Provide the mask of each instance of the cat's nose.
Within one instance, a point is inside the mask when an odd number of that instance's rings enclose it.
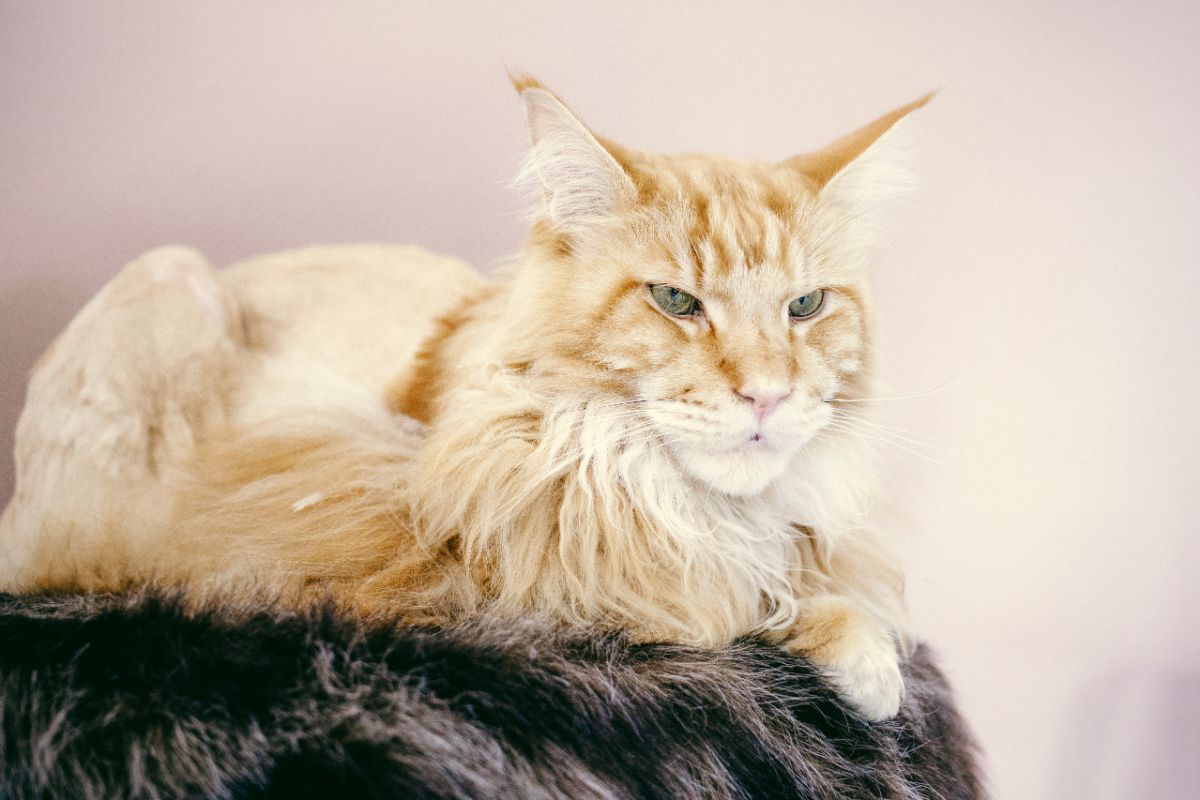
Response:
[[[751,403],[760,421],[765,419],[778,405],[790,396],[791,392],[787,387],[775,385],[750,385],[738,388],[736,392],[739,396]]]

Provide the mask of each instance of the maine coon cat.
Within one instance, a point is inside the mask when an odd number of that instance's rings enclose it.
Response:
[[[717,645],[758,633],[814,660],[861,712],[876,720],[895,714],[903,690],[897,660],[908,642],[899,572],[865,523],[875,489],[868,442],[857,423],[871,392],[874,328],[867,266],[872,224],[881,203],[905,185],[892,127],[926,99],[901,107],[816,153],[772,163],[705,155],[654,155],[598,138],[545,87],[517,79],[533,142],[526,174],[541,195],[524,252],[503,278],[486,282],[456,263],[410,249],[324,249],[285,254],[214,272],[194,254],[176,250],[154,252],[126,270],[67,330],[35,374],[18,433],[18,490],[0,525],[4,586],[109,588],[147,580],[216,591],[245,579],[297,596],[332,595],[364,613],[400,611],[415,622],[437,623],[480,612],[624,628],[637,640]]]

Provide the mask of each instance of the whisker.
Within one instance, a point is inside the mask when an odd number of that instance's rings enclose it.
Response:
[[[929,435],[873,421],[835,412],[834,420],[853,425],[859,425],[880,433],[885,434],[919,447],[924,447],[944,453],[948,455],[958,456],[960,453],[952,449],[944,447],[938,444]]]
[[[836,429],[859,436],[866,440],[880,443],[945,468],[946,463],[934,457],[894,440],[872,431],[847,427],[839,427],[837,421],[831,421],[826,427]]]
[[[871,403],[879,401],[893,401],[915,399],[920,399],[944,391],[957,385],[957,381],[948,380],[934,388],[927,391],[904,395],[847,398],[843,397],[834,397],[824,401],[831,404],[842,403]]]
[[[845,440],[825,433],[819,432],[810,437],[810,442],[817,441],[821,442],[833,448],[841,455],[845,455],[852,452],[852,444]]]

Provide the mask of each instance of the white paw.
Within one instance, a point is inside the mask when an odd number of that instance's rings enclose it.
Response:
[[[845,700],[860,713],[871,721],[882,721],[893,717],[898,713],[904,689],[897,652],[889,640],[850,650],[832,663],[820,665],[827,678]]]

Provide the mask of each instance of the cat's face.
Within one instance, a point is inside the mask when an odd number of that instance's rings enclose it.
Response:
[[[715,488],[734,495],[760,492],[785,471],[799,449],[822,430],[832,415],[828,401],[853,386],[869,361],[865,277],[855,263],[839,263],[836,252],[821,242],[820,231],[829,225],[804,179],[787,168],[694,157],[656,160],[655,174],[644,164],[638,178],[655,183],[654,196],[608,231],[596,232],[588,247],[547,271],[556,276],[545,301],[586,312],[586,324],[569,326],[555,340],[603,368],[607,386],[616,386],[630,404],[621,408],[644,419],[642,435],[652,434],[668,448],[679,468]]]
[[[681,471],[722,493],[744,495],[762,492],[784,473],[814,437],[837,437],[830,400],[861,393],[871,360],[869,289],[862,260],[861,208],[829,192],[811,160],[770,164],[704,156],[653,156],[590,139],[599,151],[594,163],[574,164],[557,177],[583,193],[546,196],[551,214],[535,223],[531,246],[537,253],[535,270],[519,277],[535,307],[537,344],[564,371],[614,401],[612,413],[626,416],[631,436],[661,444]],[[585,135],[569,128],[574,118],[554,117],[552,136]],[[531,110],[536,143],[538,114],[557,114],[554,106]],[[555,181],[554,163],[544,170]]]

